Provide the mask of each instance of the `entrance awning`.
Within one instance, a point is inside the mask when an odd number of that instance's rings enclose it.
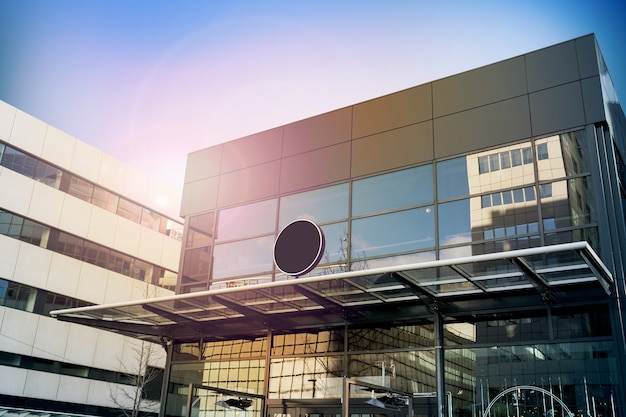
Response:
[[[236,337],[252,338],[264,335],[269,327],[276,332],[289,332],[357,325],[386,326],[432,321],[432,314],[435,309],[448,321],[473,320],[490,315],[543,307],[547,304],[557,305],[609,297],[613,279],[610,272],[586,241],[527,249],[341,273],[329,275],[309,277],[141,300],[52,311],[51,315],[59,319],[111,330],[152,341],[167,339],[185,340],[217,340]]]

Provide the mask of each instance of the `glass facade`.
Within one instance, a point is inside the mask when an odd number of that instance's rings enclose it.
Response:
[[[403,259],[414,261],[450,258],[541,246],[585,239],[599,252],[595,197],[591,185],[590,140],[582,129],[444,160],[362,178],[326,187],[191,216],[187,230],[180,293],[201,290],[284,279],[274,267],[270,256],[276,234],[288,223],[299,218],[309,219],[320,225],[326,237],[326,251],[318,267],[311,272],[310,276],[382,266]]]
[[[583,129],[510,144],[497,148],[348,181],[326,187],[191,216],[188,223],[181,292],[222,288],[287,279],[275,270],[269,257],[276,234],[288,223],[301,217],[317,222],[325,233],[327,243],[325,256],[310,276],[358,270],[388,265],[485,254],[586,239],[596,251],[601,251],[592,178],[591,139]],[[366,385],[350,393],[356,405],[377,394],[367,389],[368,383],[413,394],[415,415],[435,415],[434,395],[437,389],[437,351],[434,325],[425,323],[389,328],[344,328],[283,334],[268,333],[264,339],[177,345],[171,367],[167,415],[185,416],[184,403],[190,388],[199,399],[197,411],[207,416],[223,412],[217,405],[228,390],[264,397],[271,408],[275,401],[316,401],[336,405],[326,414],[337,414],[345,376]],[[623,389],[617,370],[617,350],[610,326],[609,303],[600,300],[578,308],[544,308],[494,315],[493,320],[455,321],[443,325],[443,356],[446,403],[453,416],[510,415],[538,416],[563,414],[565,409],[555,398],[562,400],[572,412],[582,414],[593,401],[597,415],[609,415],[618,391]],[[463,290],[461,282],[436,285],[441,294]],[[559,259],[563,279],[575,276],[566,259]],[[247,411],[262,415],[261,403],[255,400]],[[302,409],[286,407],[279,415],[292,415]]]

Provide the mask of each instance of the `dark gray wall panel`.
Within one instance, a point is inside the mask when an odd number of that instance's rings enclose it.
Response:
[[[287,157],[351,140],[351,129],[352,107],[342,109],[338,110],[293,123],[284,126],[283,153],[283,157]]]
[[[527,93],[525,69],[523,56],[512,59],[433,82],[433,104],[434,116],[438,117],[450,114],[522,95]]]
[[[283,159],[282,162],[280,178],[280,193],[287,193],[336,182],[348,179],[350,174],[350,142],[349,142]]]
[[[491,147],[526,138],[531,136],[531,128],[527,96],[520,97],[458,113],[440,118],[434,119],[434,143],[435,159],[472,151],[478,149]]]
[[[533,92],[544,89],[571,82],[579,79],[578,61],[577,57],[576,44],[574,41],[570,41],[534,52],[526,54],[526,62],[528,85],[529,92]]]
[[[219,177],[213,177],[193,182],[186,183],[183,190],[181,204],[181,216],[186,216],[211,210],[216,208],[217,203],[218,187]]]
[[[359,138],[394,129],[421,122],[432,118],[431,84],[425,84],[355,105],[353,112],[353,131],[352,138]]]
[[[282,150],[282,128],[276,128],[249,136],[233,141],[224,143],[221,172],[229,172],[280,159]]]
[[[532,122],[532,131],[533,135],[541,135],[560,131],[574,127],[585,125],[585,118],[581,88],[580,82],[575,82],[530,94],[529,98]]]
[[[425,122],[389,131],[353,141],[352,150],[352,176],[356,177],[416,164],[433,160],[433,130],[431,121]]]

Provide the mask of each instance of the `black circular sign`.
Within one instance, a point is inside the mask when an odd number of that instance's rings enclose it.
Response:
[[[274,261],[279,270],[288,275],[293,276],[300,276],[309,272],[317,266],[323,254],[325,245],[325,239],[323,233],[319,227],[311,221],[304,219],[300,219],[292,222],[283,228],[276,240],[274,246]]]

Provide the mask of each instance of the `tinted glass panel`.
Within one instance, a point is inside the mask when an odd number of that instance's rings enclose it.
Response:
[[[141,215],[141,219],[140,224],[143,226],[153,230],[159,232],[161,228],[161,224],[162,216],[155,212],[142,207]]]
[[[274,232],[275,228],[277,200],[267,200],[261,202],[232,208],[220,211],[218,217],[217,240],[230,240]]]
[[[324,264],[333,263],[337,263],[344,264],[347,260],[348,223],[346,222],[323,225],[321,228],[325,238],[325,251],[320,263]]]
[[[219,245],[215,246],[214,253],[213,279],[220,279],[245,275],[269,272],[272,270],[273,262],[272,264],[273,235],[259,238]]]
[[[139,224],[141,217],[141,212],[142,208],[137,204],[123,198],[120,198],[117,210],[118,215]]]
[[[550,185],[551,195],[541,199],[541,203],[542,213],[544,218],[554,218],[555,224],[557,228],[585,225],[594,222],[595,218],[593,193],[588,188],[588,182],[585,177],[561,181],[544,185],[543,190],[546,185]]]
[[[466,157],[462,157],[444,161],[437,163],[437,198],[440,200],[457,197],[464,196],[469,193],[468,177],[467,168]]]
[[[280,215],[279,226],[281,229],[286,225],[295,220],[300,219],[307,219],[317,223],[323,223],[348,218],[348,184],[340,184],[333,186],[283,197],[280,201]]]
[[[211,263],[211,258],[210,247],[199,247],[201,248],[190,249],[185,251],[182,274],[186,279],[186,283],[190,280],[196,282],[207,282]]]
[[[94,186],[93,184],[80,178],[75,176],[71,176],[70,180],[70,184],[69,188],[68,193],[84,201],[91,202]]]
[[[352,246],[351,253],[353,258],[359,258],[418,250],[434,246],[434,219],[432,206],[355,220],[352,224]]]
[[[97,206],[102,208],[110,212],[115,213],[117,209],[119,201],[119,197],[116,195],[100,187],[96,186],[94,189],[93,194],[92,203]]]
[[[189,247],[206,246],[212,244],[215,231],[215,226],[214,222],[215,218],[215,214],[213,212],[195,216],[189,218],[189,225],[186,246]]]
[[[36,159],[10,147],[6,147],[2,156],[1,165],[5,167],[29,177],[33,178],[35,174]]]
[[[46,184],[54,188],[59,188],[62,174],[62,170],[49,165],[41,161],[38,161],[36,167],[34,179],[38,181]]]
[[[428,165],[359,180],[353,183],[353,204],[352,209],[353,215],[360,215],[413,206],[433,202],[433,181],[432,166]]]
[[[470,201],[467,199],[443,204],[439,204],[438,209],[439,241],[439,245],[443,246],[462,243],[471,241]]]

